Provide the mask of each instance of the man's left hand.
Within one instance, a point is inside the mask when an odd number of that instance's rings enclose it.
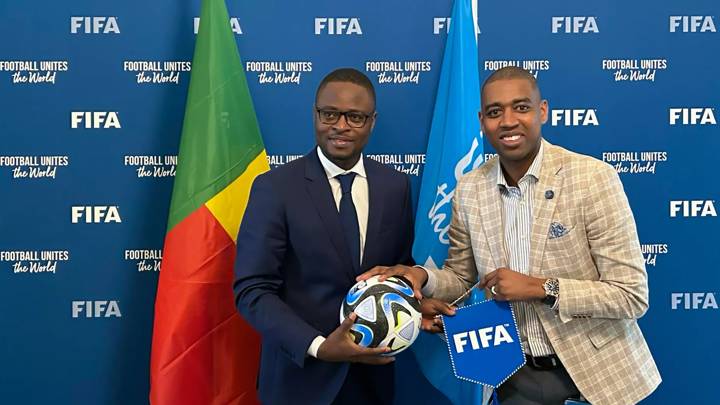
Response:
[[[441,333],[443,330],[443,326],[442,321],[439,315],[451,316],[455,316],[455,308],[447,303],[443,302],[443,301],[431,298],[424,298],[420,301],[421,307],[422,321],[421,326],[422,330],[432,333]]]
[[[479,287],[488,289],[491,293],[493,298],[499,301],[522,301],[538,299],[542,299],[546,296],[543,286],[545,279],[537,278],[525,275],[504,267],[488,273],[484,278]]]
[[[383,266],[375,266],[370,270],[356,277],[356,281],[366,280],[375,275],[379,275],[379,281],[383,281],[392,276],[401,276],[407,279],[413,287],[414,295],[418,300],[422,299],[421,289],[427,280],[428,276],[425,270],[422,267],[399,265],[389,267]]]

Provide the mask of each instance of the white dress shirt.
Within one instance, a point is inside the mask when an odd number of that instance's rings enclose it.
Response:
[[[342,191],[340,183],[336,176],[346,174],[352,172],[356,174],[352,186],[351,192],[357,215],[359,228],[360,250],[360,261],[362,262],[366,237],[369,207],[369,192],[367,178],[364,166],[362,155],[356,164],[349,170],[342,169],[330,161],[323,153],[319,146],[317,149],[317,154],[327,176],[338,212],[342,195]],[[313,357],[317,357],[317,351],[326,338],[322,336],[317,336],[312,342],[306,353]]]
[[[525,275],[530,275],[530,236],[533,220],[533,198],[539,177],[544,152],[542,143],[540,150],[526,173],[518,182],[518,186],[511,186],[507,182],[499,163],[497,167],[497,182],[501,195],[504,229],[504,237],[508,264],[511,269]],[[546,356],[555,353],[552,347],[535,310],[531,303],[526,301],[516,301],[511,303],[516,313],[521,341],[524,352],[533,356]]]

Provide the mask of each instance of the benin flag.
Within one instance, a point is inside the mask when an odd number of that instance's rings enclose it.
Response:
[[[232,287],[236,236],[247,202],[251,185],[257,175],[269,169],[254,110],[224,0],[203,0],[199,32],[197,36],[175,180],[164,247],[162,268],[156,297],[154,327],[152,343],[150,400],[153,405],[240,404],[257,403],[255,390],[260,338],[239,315],[235,306]]]

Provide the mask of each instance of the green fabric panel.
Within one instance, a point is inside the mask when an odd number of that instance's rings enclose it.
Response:
[[[168,225],[169,230],[237,178],[264,148],[247,82],[233,33],[229,24],[229,17],[223,0],[204,0],[202,6],[199,31],[197,35],[178,158],[177,171],[172,196]]]

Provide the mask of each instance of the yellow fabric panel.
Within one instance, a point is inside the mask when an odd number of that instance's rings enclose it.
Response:
[[[248,202],[251,186],[256,176],[269,170],[269,167],[266,152],[264,149],[248,166],[244,172],[224,189],[209,200],[205,204],[232,239],[236,241],[238,230]]]

